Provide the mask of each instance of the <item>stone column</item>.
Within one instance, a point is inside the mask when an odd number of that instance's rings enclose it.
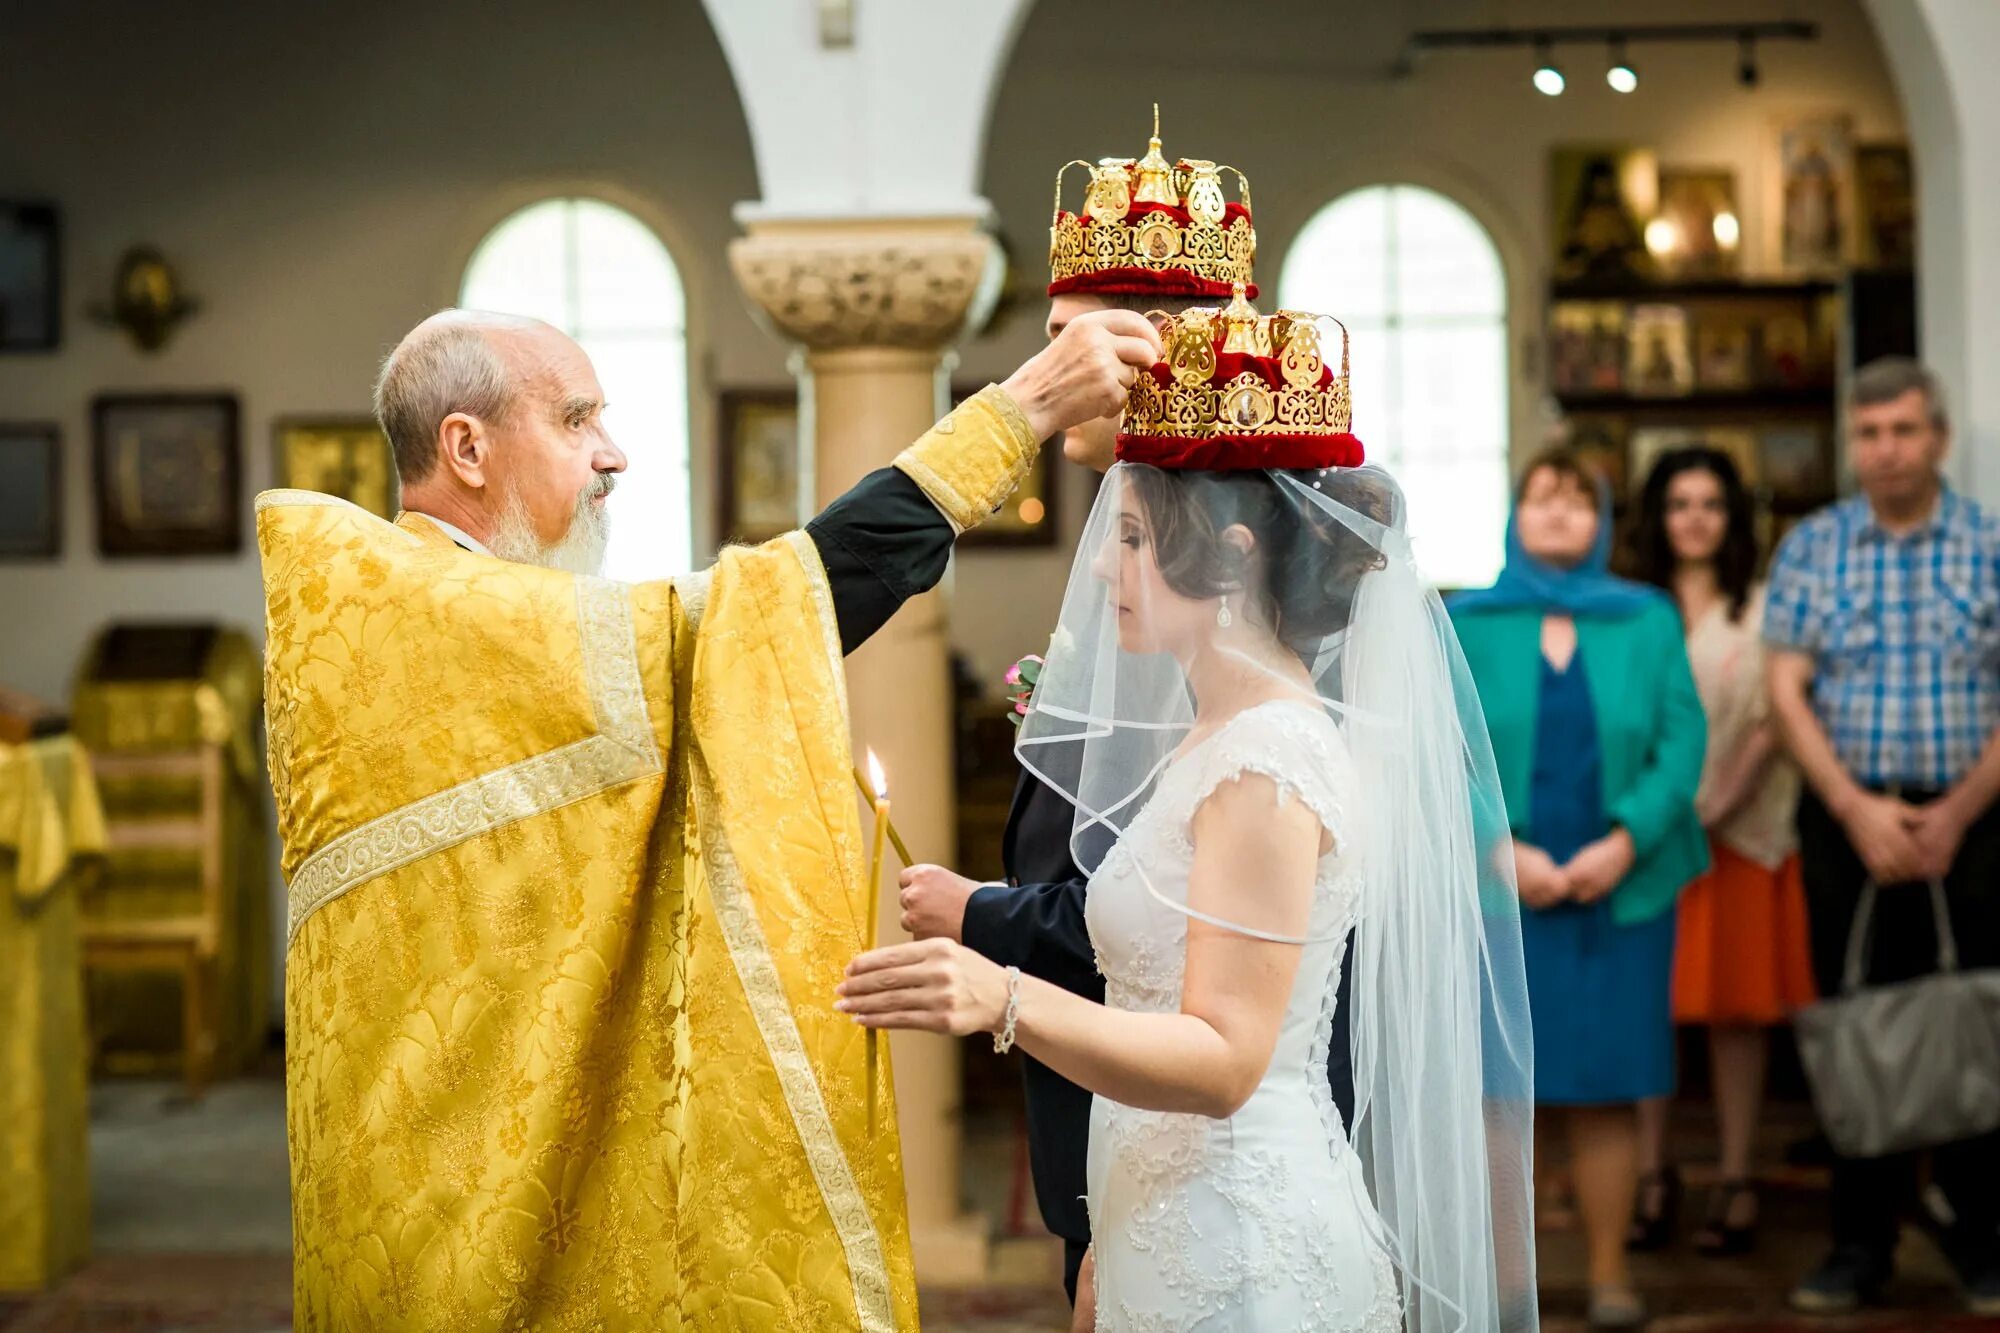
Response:
[[[811,393],[813,505],[822,507],[920,436],[936,419],[936,375],[942,355],[989,288],[997,248],[975,219],[850,219],[752,220],[729,254],[737,280],[782,336],[806,349],[801,397]],[[896,826],[917,858],[948,863],[954,858],[953,724],[944,598],[938,590],[912,601],[848,661],[848,684],[856,757],[872,747],[887,772]],[[957,1040],[899,1031],[890,1040],[918,1278],[930,1285],[980,1281],[988,1258],[983,1219],[962,1214],[960,1203],[960,1055]],[[881,917],[885,943],[901,939],[893,873],[884,872]]]

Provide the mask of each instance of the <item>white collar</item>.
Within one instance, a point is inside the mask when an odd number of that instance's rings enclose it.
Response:
[[[489,556],[493,554],[487,546],[458,527],[440,518],[422,511],[411,511],[428,520],[439,528],[457,545],[480,554]]]

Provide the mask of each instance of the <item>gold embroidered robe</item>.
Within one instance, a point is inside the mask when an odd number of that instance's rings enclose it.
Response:
[[[291,902],[286,997],[297,1327],[303,1330],[914,1330],[917,1312],[893,1114],[867,1132],[862,1031],[829,1007],[842,968],[862,943],[866,889],[834,611],[816,549],[803,533],[727,553],[705,574],[634,586],[511,564],[459,550],[419,515],[392,525],[334,498],[296,491],[260,496],[258,522],[267,597],[267,706],[270,761]],[[1036,443],[1011,399],[987,389],[897,459],[961,530],[997,508],[1032,461]]]

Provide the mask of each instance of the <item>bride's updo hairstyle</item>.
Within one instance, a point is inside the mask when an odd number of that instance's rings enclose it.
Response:
[[[1241,592],[1249,601],[1244,610],[1294,651],[1310,658],[1324,639],[1346,627],[1360,578],[1383,563],[1377,545],[1285,488],[1274,473],[1262,471],[1167,471],[1147,465],[1128,465],[1129,481],[1144,510],[1161,576],[1175,593],[1198,601]],[[1351,470],[1342,470],[1341,503],[1382,524],[1392,520],[1388,488]],[[1248,552],[1223,534],[1239,524],[1250,532],[1255,546]],[[1287,474],[1309,489],[1324,476],[1316,469]]]

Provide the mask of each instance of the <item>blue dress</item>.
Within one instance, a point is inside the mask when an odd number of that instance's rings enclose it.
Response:
[[[1675,1077],[1670,995],[1676,913],[1668,912],[1634,927],[1614,923],[1609,896],[1589,905],[1566,903],[1542,910],[1523,908],[1521,925],[1534,1045],[1535,1100],[1548,1105],[1615,1105],[1672,1092]],[[1562,864],[1611,829],[1603,805],[1601,763],[1597,725],[1581,650],[1563,672],[1542,660],[1527,840]]]

